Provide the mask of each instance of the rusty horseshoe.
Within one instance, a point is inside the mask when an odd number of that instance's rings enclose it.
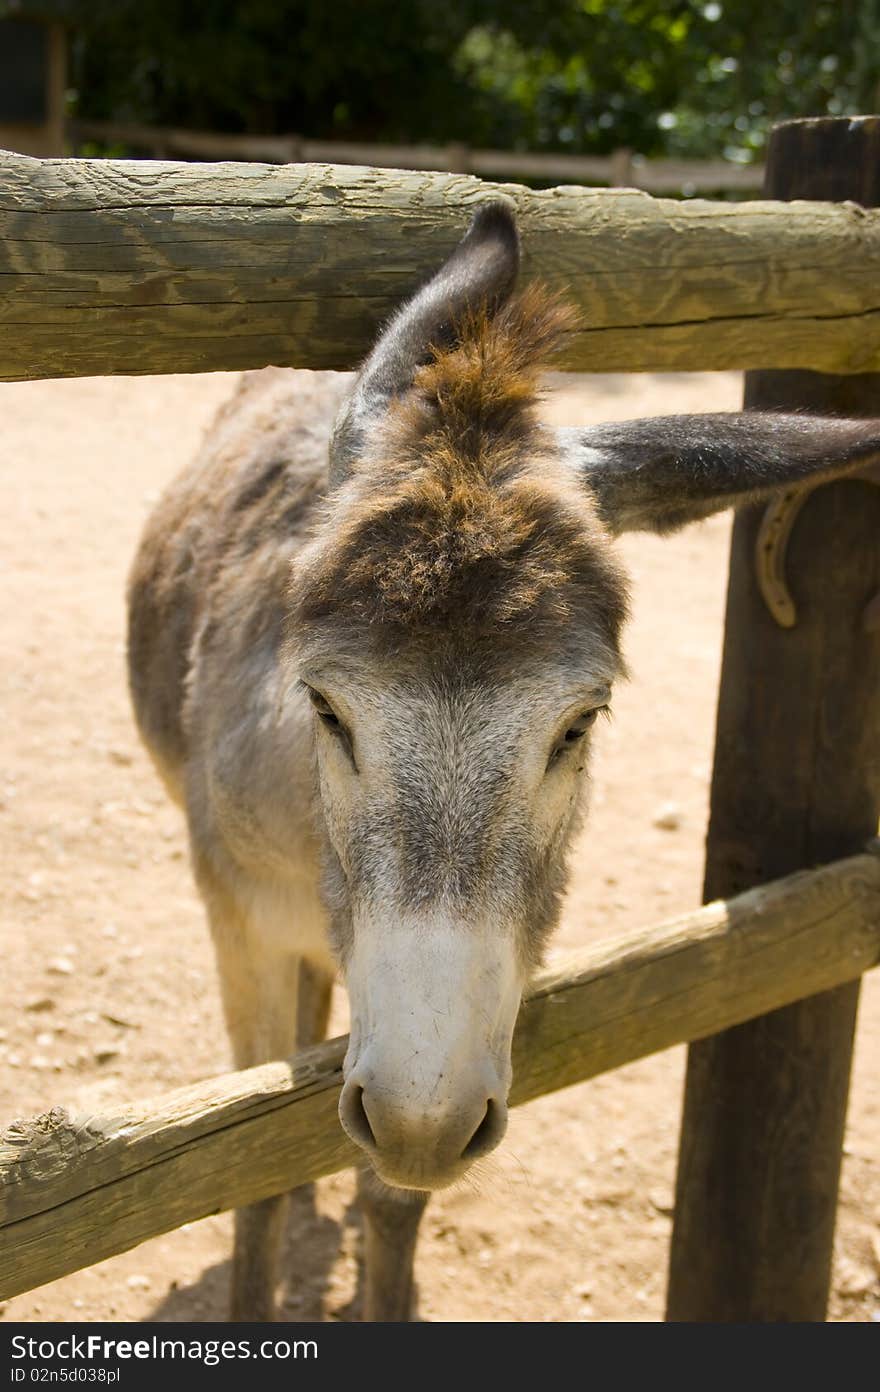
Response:
[[[787,544],[796,521],[807,500],[815,490],[831,480],[826,479],[812,484],[801,484],[785,490],[767,504],[757,534],[755,548],[755,563],[758,585],[768,610],[781,628],[793,628],[797,622],[797,610],[787,581],[786,566]],[[880,592],[866,604],[861,625],[869,632],[880,628]],[[841,474],[840,478],[856,479],[880,485],[880,474],[873,468],[850,474]]]

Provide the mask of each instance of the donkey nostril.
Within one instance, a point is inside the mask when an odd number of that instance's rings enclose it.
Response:
[[[505,1110],[490,1098],[487,1102],[484,1116],[462,1152],[462,1159],[470,1161],[490,1152],[500,1141],[505,1128]]]
[[[345,1129],[354,1142],[365,1149],[376,1150],[376,1142],[364,1102],[364,1089],[356,1084],[350,1084],[344,1089],[340,1104],[340,1115]]]

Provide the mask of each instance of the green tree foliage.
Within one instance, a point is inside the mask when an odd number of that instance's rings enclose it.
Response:
[[[196,5],[174,0],[85,0],[78,5],[73,68],[80,114],[96,119],[130,120],[217,130],[269,133],[298,132],[315,137],[351,135],[395,140],[417,135],[463,138],[467,134],[468,77],[455,71],[454,58],[470,21],[425,0],[202,0]]]
[[[506,0],[503,21],[484,22],[467,34],[456,57],[456,66],[485,97],[482,115],[494,141],[537,147],[605,152],[624,145],[644,154],[717,155],[746,161],[762,150],[770,124],[787,117],[868,113],[877,109],[880,79],[880,0],[638,0],[570,0],[567,4]]]
[[[440,142],[462,140],[477,145],[602,153],[624,145],[645,154],[718,155],[747,161],[760,153],[770,123],[789,116],[864,113],[877,108],[880,82],[880,0],[537,0],[455,0],[446,6],[433,0],[199,0],[69,0],[75,21],[74,74],[81,115],[234,131]]]

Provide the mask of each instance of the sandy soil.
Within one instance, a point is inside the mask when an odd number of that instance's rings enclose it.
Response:
[[[62,1105],[96,1111],[226,1070],[227,1056],[207,932],[188,869],[182,821],[162,792],[132,728],[123,669],[123,583],[140,528],[160,488],[189,455],[234,379],[217,375],[0,385],[0,481],[4,538],[0,750],[0,826],[4,863],[0,1024],[0,1121]],[[423,1317],[432,1320],[656,1320],[662,1312],[684,1052],[675,1050],[532,1104],[513,1115],[509,1138],[474,1181],[431,1202],[416,1267]],[[698,905],[730,520],[725,516],[691,529],[672,541],[632,538],[623,545],[635,579],[635,612],[626,647],[634,678],[615,698],[615,720],[599,733],[593,814],[575,853],[576,872],[554,952]],[[6,1319],[223,1319],[229,1274],[231,1217],[220,1214],[6,1303]],[[877,972],[865,986],[844,1166],[832,1312],[835,1320],[880,1320],[880,977]],[[294,1204],[282,1295],[287,1319],[350,1318],[355,1312],[357,1226],[350,1173],[324,1181]],[[737,406],[741,382],[732,375],[566,380],[548,407],[558,421]],[[345,1001],[338,992],[333,1032],[345,1029]],[[669,803],[674,830],[656,825]]]

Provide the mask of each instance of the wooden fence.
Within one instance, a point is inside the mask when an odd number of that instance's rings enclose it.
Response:
[[[538,192],[461,175],[392,172],[343,166],[200,165],[133,161],[42,161],[6,154],[0,161],[0,378],[254,368],[270,362],[312,368],[350,368],[370,347],[377,329],[400,300],[454,247],[479,199],[501,195],[515,207],[523,234],[526,273],[563,290],[582,312],[584,328],[573,336],[561,366],[578,370],[624,371],[769,367],[856,373],[880,369],[880,213],[851,203],[684,203],[653,198],[644,192],[566,188]]]
[[[68,124],[68,139],[74,143],[94,142],[106,145],[122,145],[159,159],[240,160],[273,163],[315,163],[352,164],[384,169],[442,171],[498,177],[593,184],[638,188],[658,195],[716,191],[756,192],[762,188],[764,169],[762,164],[741,165],[728,160],[648,159],[622,147],[605,156],[506,150],[476,149],[461,143],[437,146],[313,140],[294,134],[272,136],[226,134],[130,123],[77,120]]]
[[[306,1050],[288,1063],[269,1064],[191,1086],[106,1116],[69,1116],[61,1108],[35,1120],[15,1123],[0,1137],[0,1299],[29,1289],[205,1215],[261,1199],[352,1165],[358,1153],[340,1128],[337,1112],[345,1038]],[[708,905],[677,920],[582,950],[536,980],[516,1026],[512,1102],[515,1106],[673,1045],[696,1039],[845,982],[880,963],[880,842],[877,849]]]
[[[676,922],[589,950],[537,982],[516,1027],[512,1102],[520,1103],[681,1041],[701,1041],[691,1049],[672,1252],[669,1315],[675,1319],[818,1319],[824,1314],[859,975],[880,961],[880,858],[864,850],[880,815],[880,645],[863,606],[880,588],[880,488],[851,480],[815,490],[803,511],[791,560],[802,609],[797,625],[782,630],[766,610],[754,572],[761,509],[746,509],[736,521],[710,830],[707,887],[714,902]],[[291,364],[351,368],[383,316],[451,246],[486,187],[465,176],[395,176],[368,170],[48,161],[0,159],[0,378]],[[749,375],[748,401],[879,415],[880,213],[849,203],[662,204],[640,194],[505,189],[523,223],[529,270],[567,288],[590,316],[567,361],[577,367],[775,368]],[[292,1060],[212,1080],[104,1118],[70,1118],[62,1110],[7,1128],[0,1146],[0,1297],[25,1290],[211,1212],[256,1200],[348,1165],[354,1155],[335,1118],[344,1041],[332,1041]],[[880,203],[880,120],[795,122],[776,130],[767,173],[771,193]]]

